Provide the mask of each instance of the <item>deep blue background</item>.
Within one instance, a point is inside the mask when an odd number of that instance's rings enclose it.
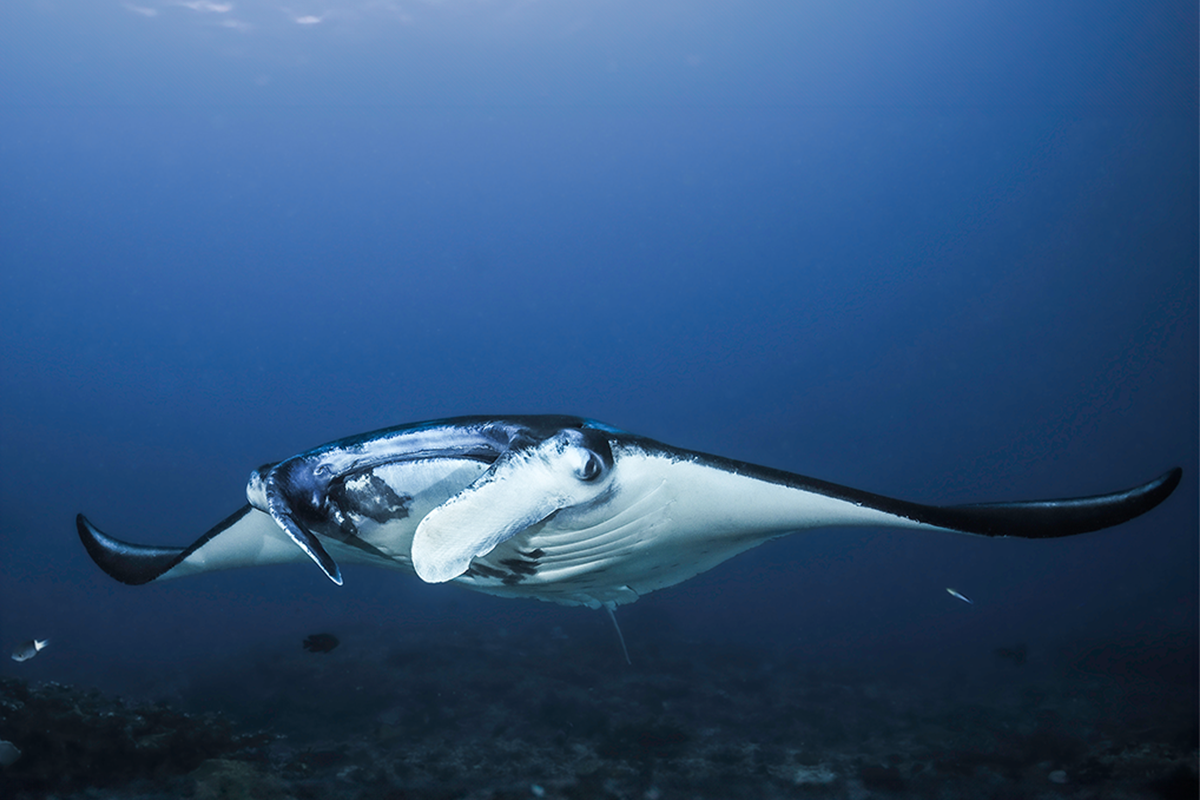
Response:
[[[769,545],[621,611],[632,649],[664,629],[691,637],[791,644],[819,658],[970,666],[996,646],[1026,641],[1040,658],[1096,640],[1149,648],[1178,634],[1194,644],[1197,621],[1197,199],[1196,6],[1182,3],[581,2],[356,4],[285,9],[268,4],[82,3],[16,0],[0,9],[0,644],[49,636],[54,645],[31,663],[0,662],[0,673],[158,691],[211,654],[294,641],[319,629],[427,627],[432,640],[465,620],[519,626],[523,636],[608,624],[597,613],[478,596],[393,573],[351,568],[339,590],[310,565],[224,573],[139,589],[116,585],[90,564],[73,531],[76,511],[127,540],[186,544],[242,503],[248,470],[332,439],[392,424],[463,413],[577,413],[677,444],[927,503],[1085,495],[1127,487],[1180,464],[1185,482],[1162,509],[1119,528],[1069,540],[1030,542],[856,530],[809,533]],[[948,597],[949,585],[976,599],[972,607]]]

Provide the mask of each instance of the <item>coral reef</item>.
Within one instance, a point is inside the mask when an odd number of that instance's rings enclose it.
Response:
[[[55,683],[32,686],[18,679],[0,679],[0,730],[19,747],[22,756],[0,772],[0,796],[7,798],[40,797],[49,792],[67,792],[77,789],[124,785],[136,780],[164,780],[192,772],[208,759],[234,754],[247,755],[267,742],[266,735],[234,732],[227,720],[218,714],[187,715],[164,705],[127,705],[120,699]]]

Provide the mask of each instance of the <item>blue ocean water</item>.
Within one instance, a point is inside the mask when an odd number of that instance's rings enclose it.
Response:
[[[88,685],[132,695],[183,697],[198,674],[328,629],[369,641],[413,631],[433,649],[466,626],[541,641],[610,632],[601,613],[483,596],[353,565],[338,589],[310,564],[226,572],[147,587],[122,587],[93,566],[74,533],[77,511],[129,541],[186,545],[243,503],[248,471],[333,439],[398,423],[463,414],[581,414],[673,444],[923,502],[948,503],[1086,495],[1126,488],[1180,465],[1184,482],[1160,509],[1120,527],[1075,538],[1034,542],[854,529],[812,532],[774,542],[618,611],[634,659],[660,640],[789,651],[813,662],[924,674],[986,673],[997,647],[1027,645],[1030,671],[1050,674],[1066,654],[1108,647],[1192,676],[1196,670],[1198,425],[1196,8],[1166,3],[999,3],[358,2],[305,3],[16,0],[0,12],[0,646],[49,637],[52,646],[30,662],[0,661],[0,676]]]

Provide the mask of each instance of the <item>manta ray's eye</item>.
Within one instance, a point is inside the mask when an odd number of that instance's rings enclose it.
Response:
[[[577,474],[580,480],[590,482],[599,477],[603,470],[602,460],[594,453],[588,451],[582,464],[577,470]]]
[[[583,431],[576,429],[565,429],[556,436],[557,443],[555,448],[563,459],[563,466],[569,468],[575,477],[582,482],[588,483],[593,482],[604,475],[613,465],[610,447],[603,435],[594,431]]]

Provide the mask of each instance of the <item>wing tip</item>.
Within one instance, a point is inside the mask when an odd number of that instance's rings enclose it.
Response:
[[[1161,484],[1162,499],[1166,499],[1177,487],[1181,481],[1183,472],[1182,468],[1177,466],[1169,470],[1154,481]]]
[[[1147,482],[1124,490],[1101,495],[1040,501],[1023,501],[920,508],[916,519],[951,530],[985,536],[1034,539],[1057,538],[1092,532],[1116,526],[1137,518],[1159,506],[1170,496],[1181,482],[1182,468],[1176,466]]]
[[[1135,518],[1154,509],[1166,500],[1180,484],[1183,472],[1182,468],[1177,466],[1170,469],[1154,479],[1128,493],[1138,499],[1130,504],[1128,517],[1124,521]]]
[[[1181,467],[1174,467],[1148,482],[1138,487],[1131,489],[1127,494],[1137,499],[1130,503],[1130,512],[1129,519],[1139,516],[1155,508],[1167,499],[1175,490],[1181,482],[1183,471]]]
[[[140,585],[154,581],[176,565],[185,551],[181,548],[150,547],[130,544],[108,536],[93,525],[83,514],[79,513],[76,517],[77,533],[88,554],[100,569],[114,579],[127,585]]]

